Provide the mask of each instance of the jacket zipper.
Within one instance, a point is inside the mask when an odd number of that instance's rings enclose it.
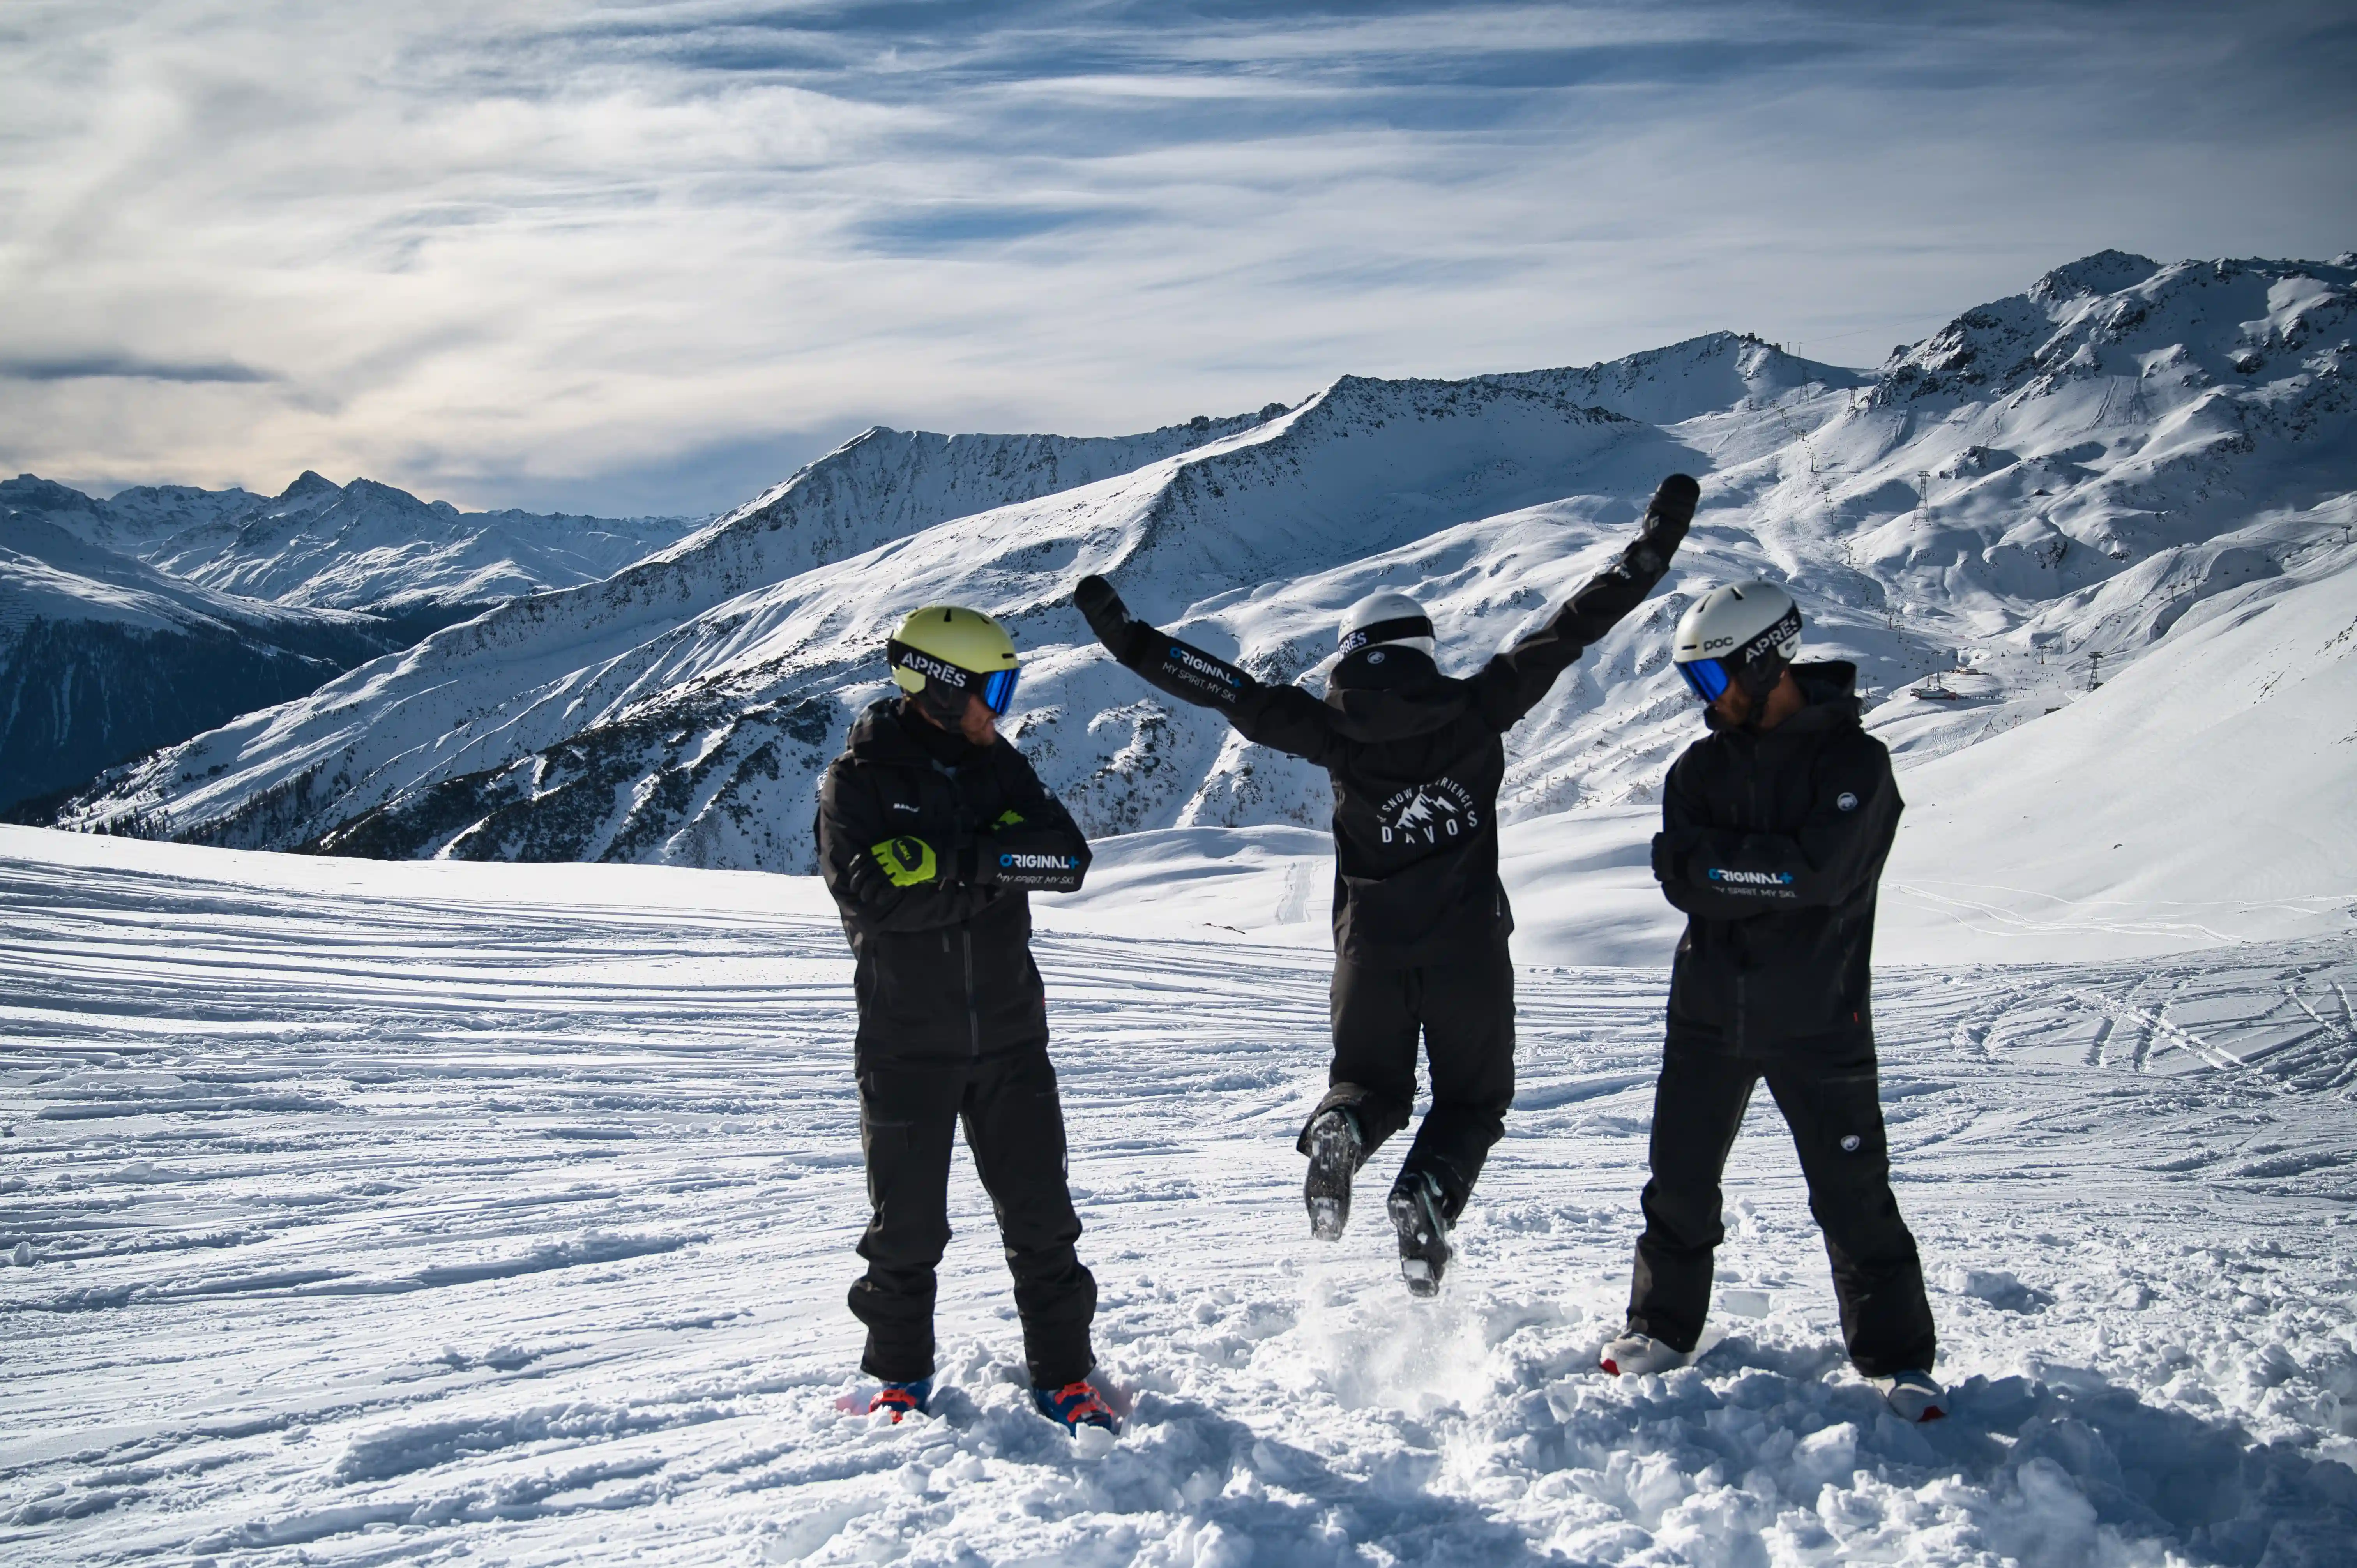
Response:
[[[972,936],[970,928],[962,929],[965,988],[969,1007],[970,1033],[972,1054],[977,1058],[980,1053],[980,1026],[978,999],[975,993]]]
[[[1748,967],[1751,958],[1749,942],[1745,940],[1736,980],[1736,1048],[1739,1055],[1744,1049],[1748,1039]],[[1760,806],[1759,769],[1760,766],[1759,748],[1754,745],[1747,771],[1748,832],[1762,832],[1763,815]]]

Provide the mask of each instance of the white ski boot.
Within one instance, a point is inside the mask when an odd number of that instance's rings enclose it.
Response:
[[[1303,1139],[1309,1164],[1303,1187],[1313,1238],[1331,1242],[1340,1238],[1349,1219],[1352,1178],[1363,1159],[1363,1145],[1356,1118],[1348,1109],[1337,1106],[1314,1118]]]
[[[1872,1378],[1867,1380],[1880,1392],[1890,1408],[1904,1421],[1921,1423],[1945,1418],[1948,1391],[1926,1371],[1910,1370],[1886,1377]]]
[[[1686,1366],[1695,1359],[1692,1353],[1677,1351],[1663,1342],[1631,1330],[1606,1344],[1599,1356],[1599,1369],[1615,1376],[1641,1376],[1657,1374]]]

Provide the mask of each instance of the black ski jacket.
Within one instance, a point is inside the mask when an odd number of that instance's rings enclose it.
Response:
[[[1361,964],[1416,968],[1504,942],[1513,924],[1498,871],[1497,797],[1505,767],[1501,734],[1522,719],[1582,652],[1643,600],[1663,574],[1693,511],[1688,499],[1681,515],[1649,513],[1643,532],[1615,562],[1586,583],[1554,618],[1465,679],[1446,678],[1422,652],[1391,642],[1356,651],[1334,667],[1323,703],[1297,685],[1265,685],[1240,669],[1133,618],[1103,577],[1084,578],[1075,597],[1102,641],[1125,665],[1172,697],[1220,710],[1243,736],[1326,768],[1333,787],[1336,871],[1332,919],[1337,953]]]
[[[978,748],[907,712],[900,699],[884,699],[864,712],[823,780],[816,831],[822,875],[837,904],[854,956],[860,1057],[967,1058],[1046,1040],[1045,991],[1030,955],[1028,889],[1070,890],[1080,886],[1091,855],[1080,830],[1009,741]],[[895,886],[873,853],[878,843],[915,839],[932,849],[942,875],[909,887]]]
[[[1871,1041],[1869,973],[1878,882],[1903,808],[1885,746],[1861,729],[1853,664],[1824,662],[1793,666],[1806,705],[1767,733],[1725,725],[1706,712],[1712,732],[1682,753],[1668,774],[1663,799],[1663,830],[1652,842],[1652,866],[1669,901],[1690,917],[1674,961],[1667,1022],[1672,1037],[1747,1053]]]

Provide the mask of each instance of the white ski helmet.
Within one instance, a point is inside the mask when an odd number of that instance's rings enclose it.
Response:
[[[1339,632],[1339,651],[1346,657],[1366,647],[1396,642],[1415,649],[1429,658],[1435,654],[1434,626],[1421,606],[1413,598],[1397,591],[1384,590],[1370,595],[1352,607],[1344,617]]]
[[[1757,580],[1715,587],[1688,607],[1680,619],[1674,637],[1674,661],[1691,690],[1705,702],[1714,701],[1732,683],[1740,683],[1757,699],[1771,688],[1802,649],[1802,618],[1796,605],[1785,589]]]

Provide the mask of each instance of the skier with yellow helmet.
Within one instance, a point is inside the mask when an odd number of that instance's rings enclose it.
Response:
[[[888,667],[901,694],[877,701],[857,720],[823,780],[816,827],[822,875],[837,904],[855,960],[856,1066],[872,1217],[856,1249],[869,1266],[849,1293],[851,1310],[868,1328],[862,1369],[883,1382],[869,1408],[901,1415],[926,1408],[933,1369],[935,1271],[950,1236],[945,1197],[953,1128],[962,1122],[979,1176],[993,1198],[1014,1283],[1036,1406],[1068,1429],[1115,1423],[1090,1383],[1095,1283],[1074,1251],[1081,1229],[1066,1185],[1066,1139],[1048,1044],[1044,988],[1029,951],[1028,892],[1077,890],[1091,859],[1082,833],[996,725],[1011,705],[1020,660],[1007,634],[988,614],[940,604],[911,612],[887,643]]]

